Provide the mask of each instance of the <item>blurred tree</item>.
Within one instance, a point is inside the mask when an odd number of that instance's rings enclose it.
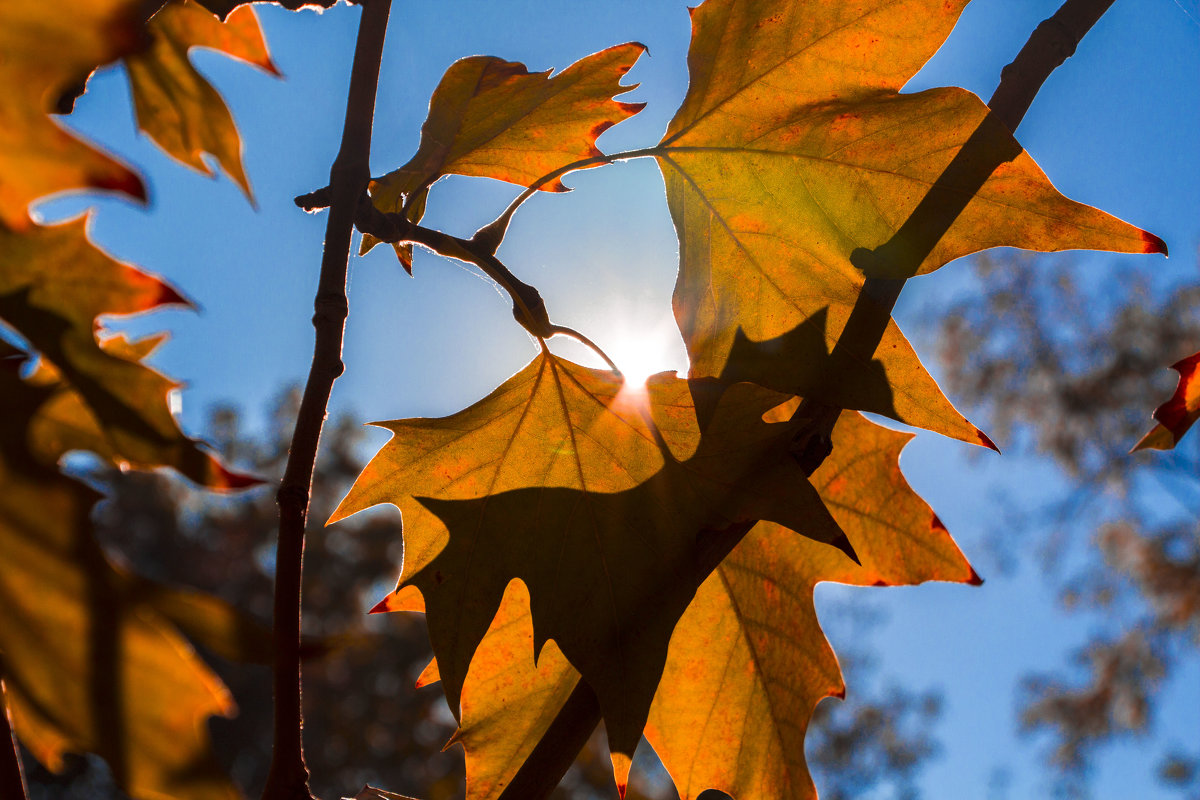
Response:
[[[1086,796],[1088,772],[1098,749],[1108,741],[1152,731],[1159,690],[1183,661],[1196,662],[1200,651],[1200,438],[1188,436],[1174,452],[1128,452],[1151,426],[1150,412],[1174,390],[1174,374],[1165,367],[1200,348],[1200,286],[1176,286],[1158,303],[1150,285],[1119,266],[1087,281],[1073,256],[1037,257],[1012,253],[980,258],[975,263],[982,290],[959,302],[939,326],[938,338],[951,396],[990,415],[991,432],[1013,453],[1037,454],[1056,463],[1072,490],[1067,498],[1006,524],[997,555],[1010,560],[1029,543],[1013,531],[1050,532],[1039,551],[1046,576],[1057,583],[1065,607],[1091,615],[1095,633],[1075,655],[1076,669],[1065,674],[1028,676],[1022,688],[1022,727],[1048,733],[1054,744],[1049,755],[1064,795]],[[1167,748],[1157,774],[1162,781],[1200,798],[1199,754]]]
[[[359,471],[364,460],[362,425],[345,415],[326,428],[314,486],[312,528],[306,536],[305,631],[333,648],[305,667],[305,741],[316,795],[336,798],[349,787],[371,783],[431,800],[462,797],[462,749],[440,750],[454,728],[438,687],[412,688],[432,654],[422,619],[408,614],[367,615],[366,611],[393,587],[402,557],[402,542],[395,513],[365,514],[328,529],[320,527]],[[167,473],[122,472],[107,467],[78,465],[77,469],[108,496],[97,510],[98,535],[109,553],[152,579],[192,586],[219,596],[264,622],[270,618],[275,512],[274,497],[299,397],[295,389],[281,395],[261,432],[247,433],[240,413],[229,407],[213,410],[205,435],[228,464],[268,480],[264,487],[225,497],[195,489]],[[938,695],[872,686],[874,663],[861,644],[839,647],[849,687],[847,702],[827,701],[819,707],[808,737],[809,765],[821,774],[825,797],[841,800],[875,789],[898,798],[915,798],[914,776],[936,749],[931,734],[938,712]],[[240,706],[237,718],[212,720],[214,745],[237,782],[251,798],[261,791],[269,764],[271,707],[267,666],[231,664],[206,653]],[[72,758],[64,775],[51,775],[29,758],[32,800],[120,798],[99,759]],[[559,800],[590,800],[617,796],[603,736],[597,735],[557,792]],[[854,630],[840,641],[862,642],[879,615],[856,596],[826,614],[825,624]],[[629,788],[630,800],[655,800],[677,797],[660,766]]]

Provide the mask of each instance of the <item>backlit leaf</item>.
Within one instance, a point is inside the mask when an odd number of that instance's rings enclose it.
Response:
[[[979,582],[977,577],[930,508],[909,487],[898,469],[899,450],[912,437],[876,426],[857,415],[844,414],[835,428],[833,453],[812,477],[814,486],[852,542],[861,564],[767,522],[756,526],[702,586],[675,631],[662,684],[652,707],[646,736],[666,766],[684,800],[691,800],[710,787],[724,791],[741,800],[794,800],[817,797],[804,760],[804,735],[813,710],[822,697],[844,695],[845,689],[835,655],[821,631],[813,605],[813,586],[822,580],[859,585],[901,585],[933,580]]]
[[[182,163],[210,175],[214,173],[201,156],[209,152],[249,197],[251,192],[241,159],[241,142],[231,114],[219,94],[191,64],[188,54],[193,47],[210,48],[255,65],[273,74],[278,74],[269,56],[253,8],[245,7],[234,10],[223,23],[209,11],[190,0],[172,0],[156,13],[146,28],[152,41],[147,50],[125,59],[139,127],[167,152]]]
[[[788,451],[797,423],[766,424],[761,416],[780,401],[780,395],[744,383],[726,388],[711,381],[685,381],[666,374],[650,379],[645,396],[625,389],[615,374],[580,367],[545,353],[485,399],[450,418],[383,423],[394,436],[366,468],[330,522],[370,506],[387,501],[402,509],[406,555],[400,586],[414,585],[423,593],[434,650],[451,708],[457,712],[466,671],[511,581],[519,578],[529,589],[537,653],[550,638],[597,692],[613,751],[632,755],[660,676],[671,631],[704,577],[696,563],[701,538],[762,518],[778,521],[812,539],[846,548],[845,539]]]
[[[1149,449],[1166,450],[1174,448],[1200,415],[1200,384],[1197,380],[1197,370],[1200,365],[1200,353],[1196,353],[1176,363],[1171,367],[1181,375],[1173,396],[1156,409],[1153,416],[1159,423],[1134,446],[1133,450]]]
[[[857,585],[904,585],[936,580],[976,583],[980,581],[931,510],[909,487],[898,467],[899,452],[911,436],[881,428],[856,415],[845,414],[835,428],[833,453],[813,477],[813,485],[847,534],[862,564],[769,522],[757,525],[702,585],[673,633],[663,678],[652,705],[646,734],[685,800],[711,788],[726,791],[739,800],[791,800],[816,797],[803,755],[803,739],[813,708],[823,697],[845,693],[837,661],[818,624],[812,601],[813,586],[824,580]],[[463,690],[460,729],[453,738],[466,748],[469,800],[495,800],[545,733],[578,681],[578,674],[557,650],[548,645],[535,664],[530,654],[534,633],[524,592],[511,585],[473,661]],[[378,610],[422,610],[419,600],[399,592]],[[771,413],[770,419],[785,420],[795,404]],[[431,665],[421,682],[437,680],[436,665]]]
[[[201,800],[238,797],[210,752],[205,720],[212,714],[231,715],[235,709],[227,691],[175,628],[174,620],[202,617],[203,642],[233,656],[242,652],[238,631],[245,632],[240,615],[214,598],[164,587],[129,574],[110,563],[92,536],[90,512],[99,494],[59,473],[56,463],[75,433],[54,431],[45,408],[54,398],[54,388],[20,380],[15,359],[5,358],[0,369],[0,404],[6,423],[0,430],[0,548],[5,556],[0,562],[0,657],[4,658],[9,701],[19,739],[39,761],[52,770],[60,770],[64,752],[93,753],[105,758],[119,787],[134,798],[173,798]]]
[[[453,174],[494,178],[525,186],[570,163],[601,154],[594,142],[606,129],[638,112],[644,104],[616,102],[611,97],[636,87],[620,85],[620,80],[645,49],[641,44],[631,43],[612,47],[586,57],[553,76],[550,71],[530,73],[524,65],[484,55],[466,58],[451,64],[433,95],[417,152],[407,164],[372,182],[370,192],[377,207],[386,212],[404,212],[413,223],[421,221],[427,189],[442,176]],[[557,179],[539,187],[550,192],[567,190]],[[398,249],[402,261],[411,266],[411,249]],[[364,250],[376,243],[373,239],[364,242]]]
[[[139,0],[67,0],[55,3],[50,14],[45,3],[34,0],[10,0],[0,5],[0,117],[0,224],[17,231],[30,226],[27,207],[34,200],[48,194],[79,188],[113,189],[144,200],[146,191],[133,171],[60,127],[47,115],[55,109],[62,95],[80,85],[95,68],[136,51],[142,44],[142,20],[145,4]]]
[[[671,211],[680,239],[681,265],[673,303],[695,375],[744,380],[844,407],[875,411],[970,442],[983,440],[944,398],[895,324],[889,321],[870,363],[865,356],[828,362],[860,294],[865,276],[902,277],[932,271],[958,256],[1001,245],[1043,250],[1086,248],[1134,252],[1164,252],[1160,239],[1102,213],[1064,198],[977,97],[956,87],[903,95],[897,92],[947,37],[967,0],[857,0],[843,3],[709,0],[694,11],[689,91],[658,149]],[[873,332],[855,345],[871,352]]]
[[[257,481],[228,471],[181,432],[167,405],[167,396],[178,385],[140,362],[159,339],[132,346],[117,337],[102,347],[96,338],[97,318],[105,314],[128,314],[186,302],[177,292],[156,278],[110,258],[87,241],[85,218],[51,227],[36,226],[23,234],[0,229],[0,317],[43,359],[37,378],[54,392],[30,424],[41,425],[52,419],[48,429],[73,440],[60,449],[88,449],[120,466],[146,468],[169,465],[199,484],[221,489],[252,485]]]

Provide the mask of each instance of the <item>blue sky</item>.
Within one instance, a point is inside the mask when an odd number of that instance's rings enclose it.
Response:
[[[229,179],[211,180],[173,163],[134,129],[124,77],[117,71],[96,78],[70,123],[144,170],[152,193],[149,210],[113,199],[70,198],[45,205],[51,218],[94,205],[93,238],[113,254],[165,276],[202,307],[201,313],[161,312],[120,323],[132,332],[171,331],[172,339],[155,358],[160,369],[184,382],[181,416],[186,429],[198,433],[210,404],[226,400],[257,411],[286,383],[302,381],[311,356],[311,308],[325,219],[298,212],[291,198],[325,184],[338,144],[358,10],[342,7],[320,15],[259,7],[282,81],[206,52],[193,56],[226,97],[243,132],[247,170],[258,201],[253,210]],[[1013,456],[968,458],[969,447],[924,433],[903,454],[904,473],[940,515],[988,581],[982,588],[943,586],[880,590],[890,620],[877,634],[883,681],[943,688],[942,755],[923,772],[921,785],[926,798],[986,797],[998,769],[1010,775],[1007,798],[1045,794],[1038,744],[1017,738],[1015,688],[1024,672],[1057,669],[1088,633],[1085,620],[1063,615],[1030,559],[1009,576],[996,574],[983,545],[1001,511],[996,491],[1032,509],[1062,488],[1045,464]],[[1064,194],[1108,211],[1165,238],[1173,255],[1134,261],[1158,289],[1196,278],[1200,217],[1200,11],[1195,0],[1120,0],[1045,85],[1017,136]],[[645,112],[606,133],[600,143],[609,152],[655,143],[686,91],[687,15],[684,2],[460,2],[396,4],[385,54],[372,156],[374,175],[398,167],[414,152],[430,94],[446,67],[459,57],[483,53],[525,63],[532,69],[561,68],[595,50],[634,39],[650,49],[627,78],[642,85],[625,99],[649,102]],[[335,387],[333,406],[367,420],[452,413],[479,398],[525,364],[536,352],[495,287],[458,265],[419,253],[412,279],[383,248],[352,263],[345,375]],[[533,198],[518,215],[500,256],[522,279],[539,287],[556,321],[581,329],[618,355],[630,339],[660,353],[660,369],[687,367],[669,312],[678,251],[656,166],[640,161],[568,177],[574,193]],[[973,0],[948,42],[908,88],[959,84],[986,98],[1032,29],[1058,6],[1045,0]],[[466,236],[498,213],[516,191],[493,181],[453,178],[434,189],[425,223]],[[1136,742],[1109,749],[1094,784],[1097,798],[1168,797],[1151,780],[1158,747]],[[1200,671],[1194,663],[1173,681],[1157,729],[1160,742],[1200,742]],[[897,315],[903,329],[912,331],[939,299],[975,289],[959,264],[907,286]],[[1114,259],[1097,255],[1088,261],[1101,281]],[[850,590],[822,586],[822,602]],[[566,344],[559,352],[583,360],[586,354]],[[986,431],[986,414],[963,408]],[[933,351],[921,353],[936,375]]]

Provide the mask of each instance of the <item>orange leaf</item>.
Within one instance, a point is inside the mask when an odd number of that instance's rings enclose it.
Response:
[[[385,212],[404,212],[413,223],[421,221],[427,189],[442,176],[453,174],[494,178],[529,187],[544,175],[576,161],[599,155],[594,142],[606,129],[638,112],[643,105],[613,101],[612,96],[636,88],[618,82],[646,48],[631,42],[587,56],[561,72],[530,73],[524,65],[488,56],[465,57],[450,66],[433,95],[417,152],[407,164],[371,183],[371,195],[377,207]],[[556,180],[539,188],[549,191],[566,191],[566,186]],[[411,266],[411,249],[396,248],[403,262]],[[372,239],[363,242],[364,252],[377,242]]]
[[[982,436],[945,399],[895,324],[889,321],[881,339],[853,343],[875,356],[828,363],[855,304],[872,302],[861,295],[865,275],[896,278],[931,271],[957,257],[1000,245],[1042,250],[1089,248],[1133,252],[1163,252],[1160,239],[1061,195],[977,97],[958,88],[901,95],[899,89],[935,51],[954,25],[967,0],[859,0],[843,3],[708,0],[693,13],[689,92],[657,150],[680,243],[681,265],[673,303],[695,375],[744,380],[842,407],[871,410],[975,444]],[[944,236],[927,232],[952,219]]]
[[[139,178],[128,168],[59,127],[49,116],[63,94],[82,84],[94,68],[135,52],[142,44],[141,17],[145,4],[138,0],[64,0],[50,8],[38,0],[10,0],[0,10],[0,117],[5,121],[0,127],[0,222],[16,231],[29,227],[28,204],[44,195],[79,188],[110,189],[144,200],[146,193]]]
[[[51,227],[35,226],[23,234],[0,229],[0,318],[14,329],[43,359],[36,379],[54,392],[30,424],[47,428],[47,452],[42,463],[50,464],[68,449],[89,449],[119,466],[146,468],[169,465],[199,484],[221,489],[240,488],[258,483],[254,479],[228,471],[181,432],[167,405],[167,395],[178,385],[140,362],[162,338],[132,344],[117,336],[101,344],[97,339],[98,317],[107,314],[128,314],[187,302],[166,283],[133,267],[113,260],[89,243],[85,218]]]
[[[821,497],[849,538],[862,564],[770,522],[756,526],[701,586],[673,633],[662,680],[651,708],[646,734],[686,800],[710,788],[726,791],[739,800],[793,800],[816,797],[803,756],[803,739],[814,705],[824,697],[845,692],[837,662],[822,633],[813,608],[812,588],[823,579],[864,586],[913,584],[932,579],[971,583],[980,581],[931,510],[909,487],[898,467],[899,451],[912,436],[884,429],[857,415],[844,414],[834,430],[834,452],[812,477]],[[460,729],[453,738],[467,749],[468,800],[495,800],[530,753],[578,682],[579,674],[550,642],[535,663],[531,656],[535,629],[522,586],[510,585],[473,661],[463,688]],[[770,420],[787,419],[795,403],[767,415]],[[425,674],[435,680],[436,664]]]
[[[220,95],[191,64],[187,53],[194,47],[210,48],[255,65],[273,74],[279,74],[270,59],[254,10],[249,7],[236,8],[223,23],[210,12],[190,0],[173,0],[156,13],[146,27],[153,41],[147,50],[125,59],[139,126],[173,158],[205,174],[215,174],[202,158],[204,152],[211,153],[224,170],[239,184],[249,198],[251,192],[241,159],[241,142],[234,122]]]
[[[56,462],[76,434],[45,409],[54,401],[55,388],[21,380],[9,347],[0,370],[0,398],[6,423],[0,430],[0,538],[0,594],[5,612],[0,617],[0,653],[4,658],[9,700],[18,737],[38,760],[52,770],[60,769],[63,752],[94,753],[106,759],[118,786],[132,797],[207,800],[238,797],[210,751],[206,720],[212,714],[231,716],[235,709],[227,691],[174,626],[180,621],[218,651],[239,655],[241,615],[214,598],[164,587],[128,574],[110,562],[92,536],[90,514],[98,493],[58,473]]]
[[[1197,380],[1197,370],[1200,365],[1200,352],[1174,363],[1171,368],[1180,374],[1179,382],[1173,395],[1155,410],[1153,416],[1159,423],[1134,446],[1133,450],[1149,449],[1166,450],[1174,448],[1200,415],[1200,384]]]
[[[760,518],[779,521],[815,540],[845,548],[845,539],[787,449],[798,423],[766,424],[761,417],[781,396],[743,383],[729,388],[705,381],[684,381],[665,374],[651,378],[644,397],[626,390],[614,374],[580,367],[545,353],[485,399],[450,418],[384,423],[394,436],[366,468],[330,522],[384,501],[399,506],[404,517],[405,563],[400,586],[415,585],[424,596],[431,637],[448,701],[457,714],[467,669],[512,579],[524,581],[531,597],[536,654],[550,638],[597,692],[613,751],[632,755],[663,667],[669,636],[703,576],[695,562],[702,538]]]

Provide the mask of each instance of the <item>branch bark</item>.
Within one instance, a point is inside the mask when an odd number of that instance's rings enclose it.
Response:
[[[316,454],[333,384],[344,370],[341,354],[348,303],[346,292],[347,271],[353,225],[358,202],[369,181],[369,153],[380,64],[391,0],[363,0],[340,148],[330,172],[332,199],[314,308],[315,345],[313,359],[302,398],[285,472],[277,497],[280,514],[274,602],[274,683],[273,756],[262,800],[312,800],[303,753],[301,694],[301,592],[304,537]]]
[[[1077,45],[1115,0],[1067,0],[1056,13],[1037,27],[1012,63],[1002,70],[1000,83],[988,104],[993,117],[1015,132],[1032,101],[1050,74],[1073,54]],[[545,800],[575,760],[581,747],[601,720],[600,708],[591,689],[582,680],[499,800]],[[901,274],[912,275],[966,205],[961,192],[944,193],[941,179],[891,240],[875,250],[861,254],[863,258],[895,258],[902,253]],[[852,356],[871,361],[906,280],[868,278],[843,332],[829,359],[832,365],[839,357]],[[832,451],[831,433],[842,409],[804,401],[793,418],[807,418],[811,423],[797,435],[793,453],[810,476]],[[981,185],[1002,160],[978,168],[978,154],[967,152],[972,144],[968,142],[942,175],[962,174],[965,165],[975,161],[971,173]],[[748,530],[723,540],[718,552],[707,553],[705,558],[715,558],[713,569],[736,545]]]

